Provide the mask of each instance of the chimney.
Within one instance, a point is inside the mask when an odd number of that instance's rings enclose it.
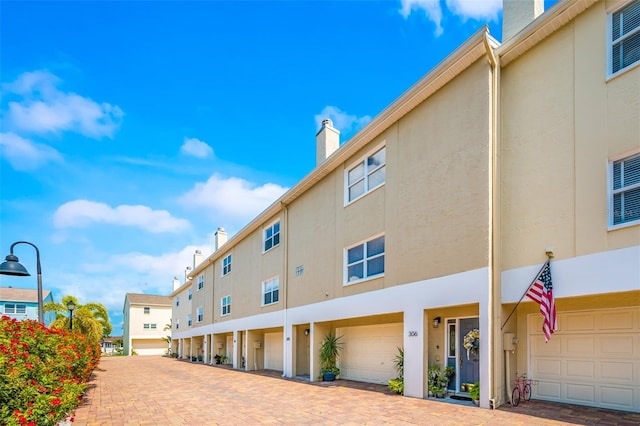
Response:
[[[316,166],[320,165],[324,161],[334,152],[339,148],[340,138],[339,139],[340,132],[334,128],[332,120],[327,118],[327,119],[322,120],[322,127],[316,135],[316,148],[317,152],[316,161]]]
[[[173,282],[173,291],[177,290],[180,286],[181,285],[180,280],[176,277],[174,275]]]
[[[201,250],[196,250],[193,256],[193,269],[195,270],[198,265],[203,261],[203,256]]]
[[[503,43],[523,29],[544,12],[544,0],[503,0],[503,12],[502,41]]]
[[[227,242],[228,236],[226,232],[225,232],[223,228],[218,228],[214,235],[214,252],[218,250],[221,246]]]

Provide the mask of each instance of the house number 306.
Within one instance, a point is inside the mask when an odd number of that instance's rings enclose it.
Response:
[[[414,337],[418,336],[418,332],[416,331],[409,331],[408,334],[409,337]]]

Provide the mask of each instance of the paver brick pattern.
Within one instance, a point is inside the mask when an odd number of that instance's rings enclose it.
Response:
[[[307,382],[271,377],[274,373],[254,374],[163,357],[107,357],[103,358],[94,374],[84,401],[75,412],[75,424],[86,425],[359,425],[553,425],[580,424],[625,425],[640,424],[640,414],[615,412],[555,404],[530,402],[528,406],[493,410],[393,395],[380,386],[374,392],[371,385],[360,386],[354,382],[338,381],[333,384],[314,385]]]

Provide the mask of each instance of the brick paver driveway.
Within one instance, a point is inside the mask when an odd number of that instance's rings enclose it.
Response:
[[[540,425],[585,424],[629,425],[640,423],[640,415],[591,409],[582,409],[571,406],[534,402],[525,407],[490,410],[419,399],[405,398],[382,391],[385,387],[377,387],[378,391],[368,390],[357,384],[338,381],[333,385],[319,385],[191,363],[163,357],[141,357],[107,357],[102,359],[92,381],[84,402],[76,411],[75,424],[86,425],[236,425],[292,424],[299,425],[359,425],[363,424],[416,425]]]

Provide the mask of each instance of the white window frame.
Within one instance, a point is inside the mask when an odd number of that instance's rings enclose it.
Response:
[[[261,287],[262,291],[261,292],[262,297],[261,298],[262,303],[261,306],[267,306],[279,303],[279,288],[280,290],[279,281],[279,276],[275,276],[263,281]],[[271,294],[271,302],[265,304],[265,297],[267,293]],[[276,291],[278,300],[273,301],[273,296]],[[268,292],[266,290],[269,285],[271,285],[271,290]],[[277,284],[277,288],[274,288],[274,282],[276,286]]]
[[[606,43],[607,53],[606,51],[607,80],[614,78],[631,70],[639,66],[640,66],[640,60],[633,63],[613,73],[613,46],[631,37],[640,32],[640,26],[631,31],[623,36],[618,38],[615,42],[612,40],[613,36],[613,18],[614,14],[627,7],[633,3],[633,0],[629,1],[620,2],[615,5],[608,11],[607,20]]]
[[[204,309],[203,307],[199,307],[197,308],[196,317],[197,317],[196,320],[197,323],[203,322],[204,318]]]
[[[193,295],[192,288],[189,288],[188,291],[188,300],[192,300]]]
[[[344,175],[344,202],[345,206],[350,204],[360,199],[375,190],[385,185],[386,183],[386,144],[380,144],[371,150],[365,155],[345,168]],[[371,175],[381,169],[385,169],[385,180],[374,186],[370,186],[369,180]],[[385,151],[385,159],[384,163],[377,166],[368,166],[368,160],[383,150]],[[350,185],[349,180],[349,173],[361,165],[364,169],[362,177]],[[364,183],[364,188],[363,193],[356,196],[352,199],[350,199],[350,188],[361,181]]]
[[[150,324],[148,323],[144,323],[143,326],[144,329],[150,329]]]
[[[385,237],[385,233],[381,233],[344,248],[343,277],[343,285],[346,286],[385,276],[386,266],[384,268],[383,272],[371,275],[369,275],[367,269],[368,261],[382,257],[384,258],[386,254],[386,237],[384,243],[385,245],[383,252],[372,255],[368,255],[367,250],[367,243],[377,239],[381,237]],[[363,246],[363,258],[355,262],[349,263],[349,250],[350,250],[359,246]],[[349,276],[349,267],[360,263],[363,263],[363,277],[361,278],[357,277],[351,280]]]
[[[175,326],[176,324],[176,329],[179,329],[180,325],[179,319],[176,319],[176,323]]]
[[[143,308],[143,312],[145,315],[149,315],[150,313],[150,307],[146,306],[144,307]]]
[[[180,299],[178,295],[176,298],[176,307],[179,307],[180,303]]]
[[[192,326],[192,316],[191,314],[187,314],[187,326],[190,327]]]
[[[232,255],[231,253],[229,254],[223,258],[222,263],[222,276],[224,276],[230,273],[232,269]]]
[[[204,287],[204,274],[200,274],[198,277],[197,282],[197,291],[199,291],[203,289]]]
[[[157,323],[152,323],[151,322],[150,327],[152,330],[154,329],[157,329]]]
[[[27,308],[26,304],[14,303],[5,303],[5,314],[11,314],[15,315],[22,314],[26,314],[26,308]],[[9,309],[9,306],[12,306],[12,309]]]
[[[273,249],[278,246],[279,246],[280,242],[280,236],[282,230],[280,224],[280,219],[273,221],[269,226],[263,228],[263,235],[262,242],[263,254]],[[272,240],[272,246],[267,249],[266,245],[268,240]],[[271,229],[272,233],[271,237],[267,237],[267,233]],[[276,233],[274,229],[277,224],[278,230]],[[276,238],[277,235],[277,243],[273,243]]]
[[[232,296],[228,295],[221,298],[221,316],[225,316],[230,315],[231,311],[231,297]],[[228,303],[224,302],[228,301]]]
[[[610,158],[608,164],[608,180],[607,184],[608,194],[608,230],[614,230],[640,224],[640,219],[614,224],[614,194],[623,193],[640,187],[640,183],[633,184],[628,186],[624,186],[620,189],[614,190],[614,175],[613,177],[614,169],[613,165],[617,162],[629,160],[632,158],[640,155],[640,148],[638,148]]]

